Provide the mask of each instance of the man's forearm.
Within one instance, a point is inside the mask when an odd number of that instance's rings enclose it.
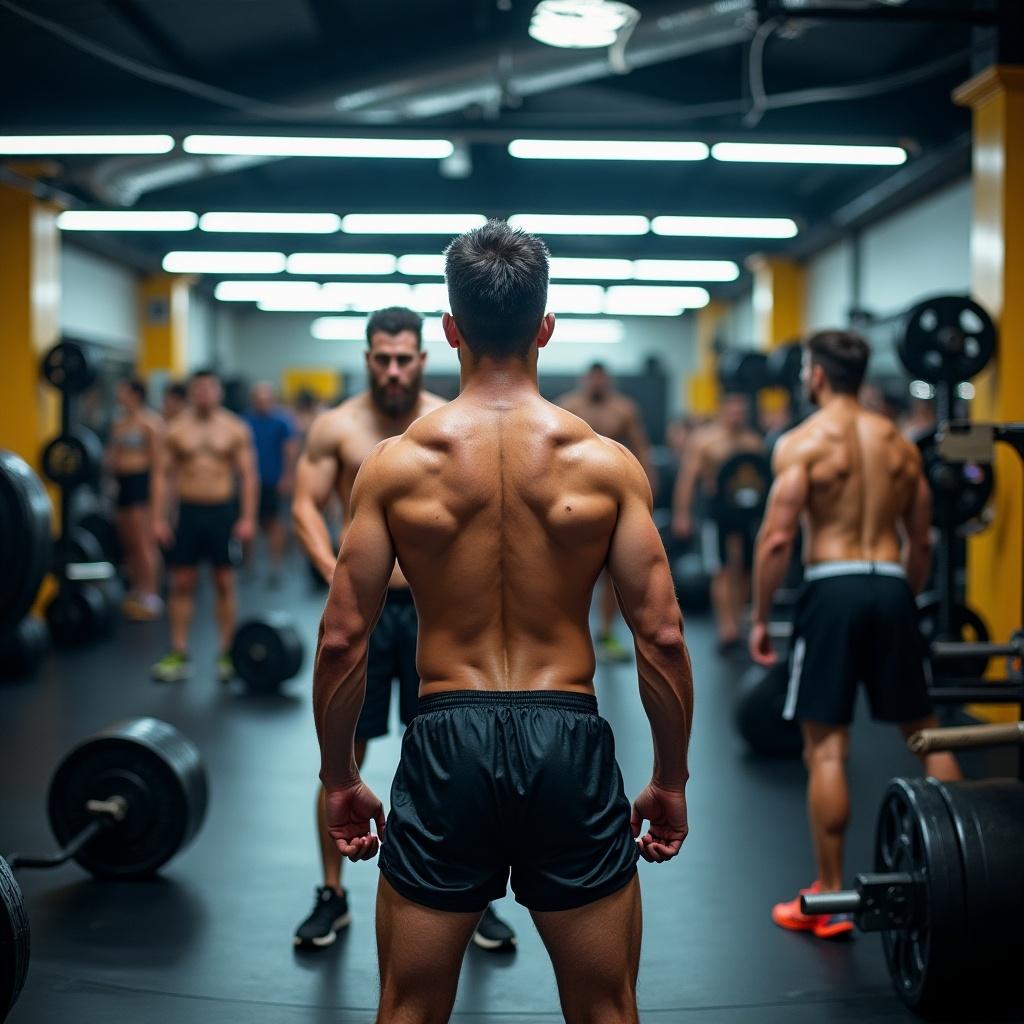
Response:
[[[241,483],[241,506],[240,515],[243,520],[255,522],[258,503],[258,480],[255,472],[251,468],[243,473]]]
[[[931,564],[932,551],[930,543],[911,543],[907,545],[903,561],[908,583],[915,595],[920,594],[926,584]]]
[[[321,626],[314,671],[313,703],[317,733],[321,751],[321,780],[327,789],[342,788],[351,784],[360,777],[354,751],[356,727],[365,695],[368,641],[366,636],[348,641],[330,640]]]
[[[759,536],[754,571],[754,587],[755,601],[753,615],[754,622],[767,623],[772,607],[775,593],[785,578],[792,554],[793,539],[763,539]]]
[[[325,579],[329,582],[332,576],[337,556],[322,512],[313,501],[305,498],[297,498],[292,505],[292,519],[296,534],[302,547]]]
[[[683,790],[688,779],[688,750],[693,710],[693,686],[691,665],[688,651],[681,635],[662,643],[650,643],[636,639],[641,699],[651,726],[654,754],[653,782],[661,788],[671,790]]]

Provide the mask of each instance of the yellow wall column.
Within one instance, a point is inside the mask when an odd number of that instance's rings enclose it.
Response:
[[[999,324],[999,347],[993,364],[976,380],[976,398],[972,414],[978,421],[1024,421],[1024,241],[1024,67],[993,66],[955,91],[955,102],[973,109],[973,183],[974,205],[971,240],[972,293]],[[1016,454],[998,444],[996,466],[995,519],[989,529],[969,541],[967,601],[981,613],[996,641],[1005,641],[1021,623],[1022,470]]]
[[[755,327],[760,347],[768,349],[799,339],[804,331],[805,270],[803,265],[783,257],[759,255],[751,258],[747,264],[754,274],[754,289],[753,296]]]
[[[714,342],[720,326],[728,314],[728,306],[720,300],[713,300],[697,311],[697,370],[686,382],[685,404],[691,415],[704,416],[714,415],[718,407],[719,393],[714,346]]]
[[[138,358],[138,372],[144,376],[157,372],[164,372],[175,378],[184,375],[187,365],[188,325],[190,278],[166,274],[156,274],[143,279],[139,287],[141,333]]]
[[[57,392],[40,382],[39,365],[41,355],[58,340],[60,288],[59,269],[59,234],[56,224],[57,208],[13,187],[0,184],[0,250],[3,254],[3,271],[0,275],[0,354],[4,371],[0,374],[0,446],[14,451],[38,470],[41,447],[58,432]]]

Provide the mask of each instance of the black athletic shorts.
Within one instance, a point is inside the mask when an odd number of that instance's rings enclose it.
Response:
[[[139,473],[117,475],[116,480],[118,487],[116,505],[119,509],[149,504],[149,497],[150,475],[148,471]]]
[[[261,523],[279,518],[281,498],[277,485],[264,483],[260,486],[258,518]]]
[[[720,520],[710,517],[704,520],[701,529],[701,549],[705,566],[709,572],[714,573],[724,568],[730,561],[730,546],[738,542],[742,555],[742,569],[749,571],[753,565],[755,531],[749,527],[738,527],[726,520]],[[732,543],[729,538],[737,538]]]
[[[505,894],[509,877],[517,901],[534,911],[561,911],[582,906],[621,890],[635,876],[638,850],[630,831],[630,805],[625,796],[610,726],[598,713],[594,696],[547,691],[452,691],[422,699],[419,712],[404,735],[379,862],[381,873],[400,895],[414,902],[448,912],[477,912]]]
[[[239,564],[241,552],[239,542],[232,536],[232,530],[239,517],[239,509],[236,501],[215,504],[181,503],[175,535],[174,543],[166,558],[168,565],[175,567],[191,567],[206,563],[218,568],[233,566]]]
[[[873,718],[889,722],[909,722],[928,716],[933,710],[927,691],[929,671],[914,598],[901,566],[895,563],[837,562],[809,565],[794,614],[789,683],[783,717],[845,726],[852,721],[858,683],[864,683]]]
[[[387,734],[393,684],[397,679],[399,687],[399,709],[401,722],[407,726],[416,715],[420,682],[416,664],[418,619],[411,591],[407,588],[389,589],[384,607],[369,640],[366,692],[356,731],[357,739],[370,739]]]

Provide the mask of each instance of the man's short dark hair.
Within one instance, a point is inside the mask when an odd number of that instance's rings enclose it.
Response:
[[[603,373],[607,373],[607,369],[604,363],[595,360],[589,367],[587,371],[589,373],[593,373],[598,372]]]
[[[179,398],[183,400],[187,398],[187,390],[186,385],[180,382],[172,382],[165,387],[164,392],[165,397],[169,395]]]
[[[147,401],[147,388],[145,383],[140,377],[129,377],[123,380],[123,384],[128,388],[144,403]]]
[[[549,273],[549,253],[543,241],[500,220],[492,220],[483,226],[458,236],[445,251],[446,278],[451,309],[461,335],[474,356],[500,359],[524,357],[535,339],[546,310]]]
[[[838,394],[856,395],[862,386],[870,357],[870,348],[866,340],[859,334],[853,331],[832,329],[820,331],[810,336],[805,343],[810,353],[811,363],[821,367],[832,391]]]
[[[220,382],[219,373],[211,367],[200,367],[193,371],[188,379],[190,383],[203,378],[212,378]]]
[[[386,308],[373,312],[367,321],[366,334],[368,344],[372,344],[373,334],[382,333],[393,336],[406,331],[410,331],[416,336],[417,348],[422,348],[422,317],[414,311],[408,308],[395,306]]]

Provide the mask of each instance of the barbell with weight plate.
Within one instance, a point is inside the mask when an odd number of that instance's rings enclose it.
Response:
[[[767,369],[767,356],[761,352],[750,350],[729,349],[719,354],[717,361],[717,373],[722,388],[727,391],[738,391],[752,393],[775,383],[770,379]]]
[[[275,692],[282,683],[296,675],[301,667],[304,655],[301,637],[290,619],[285,613],[273,612],[262,618],[249,619],[236,629],[231,650],[232,662],[237,673],[251,691],[261,693]]]
[[[50,566],[52,545],[51,534],[51,504],[42,483],[25,461],[12,452],[0,450],[0,629],[14,627],[28,612]]]
[[[995,352],[997,336],[995,325],[983,307],[966,296],[943,295],[920,301],[902,317],[896,344],[897,353],[903,365],[913,376],[934,384],[948,383],[955,384],[969,380],[985,368]]]
[[[936,593],[921,594],[917,599],[919,629],[929,651],[934,641],[988,641],[989,632],[985,623],[977,613],[965,605],[957,602],[952,605],[953,635],[944,635],[939,624],[940,620],[941,600]],[[984,675],[989,659],[985,654],[968,653],[960,656],[950,656],[943,658],[941,664],[942,674],[978,678]]]
[[[896,992],[907,1005],[919,1013],[950,1012],[968,1004],[977,1018],[1009,998],[1021,999],[1016,973],[1020,921],[1024,911],[1024,880],[1020,868],[1020,851],[1024,846],[1024,783],[1014,780],[943,783],[933,779],[895,778],[889,783],[878,816],[875,841],[875,873],[858,875],[855,890],[802,896],[802,908],[806,914],[852,913],[860,930],[882,932],[885,958]]]
[[[978,518],[991,498],[994,485],[994,472],[991,464],[967,463],[951,463],[943,459],[938,451],[936,436],[934,431],[916,441],[922,457],[924,473],[933,494],[932,522],[938,526],[944,525],[942,521],[943,511],[947,503],[952,515],[953,525],[961,525]]]
[[[24,986],[30,958],[30,930],[21,890],[7,862],[0,856],[0,1021],[5,1020]]]
[[[85,391],[93,385],[97,379],[99,367],[95,351],[90,345],[68,339],[62,341],[50,349],[42,359],[41,370],[44,379],[64,395],[75,395]]]
[[[61,488],[70,489],[98,480],[101,473],[103,453],[102,443],[94,432],[84,426],[77,426],[55,438],[46,445],[41,454],[41,464],[44,474]]]
[[[780,387],[792,394],[799,391],[801,384],[801,375],[803,359],[803,347],[798,341],[789,344],[777,346],[770,351],[766,358],[766,372],[768,379],[772,386]]]

